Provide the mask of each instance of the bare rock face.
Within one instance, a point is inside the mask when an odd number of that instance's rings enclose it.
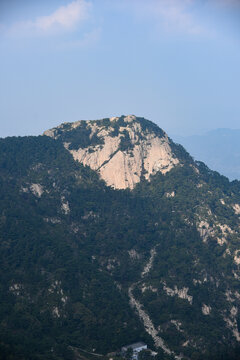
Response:
[[[94,170],[98,171],[101,177],[108,185],[118,189],[132,188],[139,182],[142,177],[149,180],[151,174],[154,174],[159,171],[164,174],[166,173],[179,163],[179,159],[175,155],[171,147],[171,141],[163,130],[151,122],[143,118],[138,118],[132,114],[127,116],[116,117],[94,121],[80,121],[73,123],[65,123],[44,133],[46,135],[63,141],[64,145],[69,151],[75,159],[85,165],[89,166]]]

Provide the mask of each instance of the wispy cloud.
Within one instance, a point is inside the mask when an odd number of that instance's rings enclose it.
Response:
[[[91,6],[91,2],[84,0],[76,0],[64,6],[61,6],[52,13],[48,15],[38,17],[34,20],[27,21],[15,23],[8,29],[10,34],[15,34],[19,32],[28,33],[28,34],[32,32],[35,34],[55,34],[59,32],[72,30],[78,26],[79,24],[88,19]]]
[[[65,6],[60,7],[53,13],[47,16],[40,17],[36,19],[36,20],[32,25],[38,29],[44,31],[48,31],[56,27],[59,27],[67,29],[72,28],[77,24],[82,21],[86,19],[88,15],[90,4],[83,0],[77,0]]]
[[[191,34],[200,34],[206,31],[204,29],[200,24],[199,25],[190,10],[192,5],[192,1],[187,0],[177,1],[173,0],[167,1],[163,0],[154,4],[153,8],[150,9],[150,11],[154,11],[155,14],[161,18],[162,18],[163,24],[166,30],[170,31],[173,29]]]
[[[84,48],[93,46],[99,39],[101,35],[102,30],[99,26],[99,28],[96,28],[91,31],[87,32],[83,34],[82,38],[78,39],[74,39],[66,41],[61,42],[57,47],[60,50],[64,50],[78,48]]]
[[[199,6],[199,1],[195,0],[150,0],[146,1],[142,0],[132,0],[131,4],[136,15],[144,18],[148,17],[152,19],[157,26],[162,28],[165,32],[172,32],[183,33],[193,35],[205,35],[211,33],[211,29],[207,28],[206,25],[201,22],[196,15],[196,7]],[[125,5],[128,6],[127,3],[126,1]]]

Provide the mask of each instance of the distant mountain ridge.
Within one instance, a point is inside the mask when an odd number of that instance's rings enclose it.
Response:
[[[191,154],[196,160],[200,160],[204,162],[212,169],[217,171],[226,176],[231,180],[240,179],[240,129],[233,129],[222,128],[213,130],[201,135],[183,136],[173,136],[174,140],[183,145]]]
[[[76,360],[82,357],[93,360],[91,353],[101,354],[105,360],[124,345],[142,341],[158,353],[156,360],[201,360],[238,360],[240,352],[240,234],[240,182],[229,180],[199,161],[195,161],[182,146],[174,143],[163,130],[150,121],[131,115],[92,121],[66,123],[45,132],[45,136],[0,138],[0,359],[37,360]]]

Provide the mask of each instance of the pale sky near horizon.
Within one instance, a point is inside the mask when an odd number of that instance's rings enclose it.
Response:
[[[240,128],[240,0],[40,0],[0,0],[0,137],[19,135],[36,135],[63,122],[84,119],[97,119],[125,114],[134,114],[152,120],[170,134],[183,135],[190,135],[217,128]]]

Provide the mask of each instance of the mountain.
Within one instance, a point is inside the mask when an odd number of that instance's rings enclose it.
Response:
[[[157,359],[239,359],[240,251],[239,235],[240,215],[240,183],[228,179],[192,158],[181,145],[175,144],[164,131],[148,120],[131,115],[101,120],[66,123],[45,132],[45,136],[0,139],[0,265],[0,359],[94,359],[119,350],[122,346],[142,341],[158,353]]]
[[[183,145],[195,158],[204,162],[212,169],[213,169],[228,177],[228,178],[232,180],[236,179],[240,179],[240,129],[217,129],[208,132],[202,135],[182,136],[174,136],[175,141],[176,141]]]
[[[60,139],[72,155],[74,159],[94,170],[98,171],[102,179],[104,179],[107,185],[112,186],[117,189],[133,188],[142,178],[149,179],[151,175],[158,172],[165,173],[169,171],[180,162],[172,149],[173,144],[164,131],[151,122],[142,118],[137,119],[134,115],[130,115],[95,121],[81,121],[73,123],[65,123],[56,128],[47,131],[43,134],[56,139]]]

